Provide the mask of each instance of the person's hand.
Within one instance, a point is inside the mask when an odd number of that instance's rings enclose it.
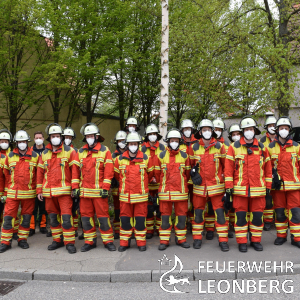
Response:
[[[78,197],[79,193],[79,189],[73,189],[71,195],[71,197],[76,198],[74,197]]]
[[[191,179],[194,185],[201,185],[202,181],[202,178],[200,174],[199,173],[199,163],[198,163],[191,169],[190,173],[191,177]]]
[[[4,203],[6,202],[7,196],[1,196],[1,202]]]
[[[42,193],[41,193],[37,195],[39,201],[44,201],[44,199]]]
[[[108,191],[104,189],[103,189],[101,193],[100,191],[100,196],[103,198],[108,198]]]

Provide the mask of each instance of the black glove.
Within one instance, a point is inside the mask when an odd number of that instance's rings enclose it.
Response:
[[[282,181],[279,176],[277,170],[278,169],[273,168],[272,171],[272,178],[273,176],[272,184],[272,188],[276,190],[280,190]]]
[[[159,205],[159,198],[157,194],[153,197],[152,196],[153,201],[153,205],[154,207],[158,207]]]
[[[100,192],[100,196],[103,198],[108,198],[108,191],[104,189],[101,191]]]
[[[202,178],[200,174],[199,173],[199,163],[198,163],[191,169],[190,173],[193,184],[197,185],[201,185],[202,181]]]
[[[111,188],[118,188],[119,186],[119,182],[113,177],[111,181]]]
[[[153,203],[153,199],[151,195],[149,193],[148,197],[148,201],[152,203]]]
[[[269,195],[271,191],[271,190],[267,188],[266,191],[266,195]]]
[[[73,189],[72,193],[73,197],[72,196],[73,203],[72,208],[72,212],[73,216],[75,214],[78,209],[79,211],[80,197],[80,193],[79,189]]]
[[[226,189],[226,195],[225,199],[224,196],[222,200],[224,199],[224,207],[226,210],[230,210],[232,207],[233,201],[232,203],[233,188],[229,189]]]

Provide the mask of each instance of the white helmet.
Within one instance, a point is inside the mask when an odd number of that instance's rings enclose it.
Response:
[[[27,132],[23,130],[18,130],[20,131],[17,131],[14,137],[14,142],[23,141],[28,141],[28,142],[30,141],[30,137]]]
[[[124,131],[121,130],[117,132],[115,136],[114,143],[115,144],[117,144],[117,141],[120,140],[126,140],[127,133]]]
[[[84,137],[83,140],[83,142],[86,142],[86,140],[85,136],[90,134],[94,134],[94,135],[98,136],[98,140],[103,143],[104,139],[100,134],[100,131],[96,124],[92,123],[86,123],[81,127],[80,132]]]
[[[148,136],[148,134],[153,133],[157,133],[157,141],[158,141],[163,137],[160,134],[158,127],[154,124],[150,123],[152,124],[147,125],[145,132],[145,134],[144,141],[147,142],[149,141]]]
[[[125,128],[124,130],[126,130],[126,128],[130,125],[136,125],[136,131],[139,131],[139,128],[137,119],[134,117],[128,117],[126,121]]]
[[[241,128],[240,128],[239,124],[235,123],[233,124],[231,124],[228,131],[229,131],[229,135],[233,134],[232,133],[237,131],[242,132]]]
[[[214,126],[212,122],[208,119],[204,119],[202,120],[201,120],[197,128],[198,132],[199,131],[204,127],[211,127],[213,131],[214,127]]]
[[[172,138],[178,138],[180,140],[180,144],[182,141],[182,137],[181,133],[178,129],[174,128],[173,128],[167,132],[166,137],[164,140],[166,142],[167,142]]]
[[[131,132],[129,133],[128,133],[126,137],[126,142],[125,140],[126,144],[127,144],[131,142],[136,142],[141,143],[142,140],[140,135],[136,132]]]
[[[258,135],[262,132],[258,129],[258,126],[256,120],[251,116],[246,116],[242,118],[240,122],[240,127],[242,130],[246,128],[253,127],[255,128],[255,134]]]
[[[12,140],[12,135],[9,130],[5,129],[1,129],[3,130],[0,130],[0,140],[8,140],[10,143]]]
[[[180,130],[181,132],[183,128],[192,128],[192,130],[194,129],[194,125],[192,121],[189,119],[185,119],[181,121]]]
[[[50,124],[46,127],[45,132],[46,132],[48,136],[52,134],[61,134],[63,133],[63,129],[62,128],[59,124],[55,123],[52,123]]]
[[[273,124],[277,125],[276,124],[277,120],[275,117],[276,116],[268,116],[266,120],[265,119],[264,128],[267,129],[268,125]]]
[[[74,130],[70,127],[66,127],[63,131],[63,134],[61,135],[66,136],[72,136],[74,140],[76,137],[76,135]]]
[[[289,117],[285,116],[283,117],[281,117],[277,120],[276,125],[276,129],[278,129],[278,127],[282,125],[286,125],[290,127],[291,130],[293,128],[292,123]]]
[[[224,131],[226,131],[226,126],[224,122],[221,118],[217,118],[212,121],[212,122],[214,126],[214,128],[220,128]]]

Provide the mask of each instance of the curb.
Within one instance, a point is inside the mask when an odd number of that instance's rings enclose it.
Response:
[[[67,272],[51,270],[18,269],[14,269],[0,268],[0,279],[20,280],[29,281],[33,280],[54,281],[94,282],[110,282],[115,283],[120,282],[124,283],[129,282],[159,282],[160,275],[158,270],[121,271],[103,272]],[[202,271],[200,274],[197,270],[183,270],[180,276],[188,277],[190,281],[198,281],[200,280],[205,281],[209,280],[248,279],[252,279],[300,274],[300,264],[295,264],[293,267],[293,272],[281,272],[278,270],[274,271],[274,268],[271,273],[261,272],[250,272],[249,270],[245,270],[245,272],[238,273],[236,268],[232,273],[227,270],[221,273],[215,271],[217,270],[212,270],[213,272]],[[175,272],[170,274],[175,276],[177,273]]]

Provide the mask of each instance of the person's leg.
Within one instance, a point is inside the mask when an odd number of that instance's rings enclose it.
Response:
[[[186,241],[186,234],[187,230],[186,223],[188,208],[188,201],[186,200],[184,201],[178,201],[174,202],[175,210],[175,222],[174,226],[176,239],[177,240],[177,244],[184,248],[189,248],[190,246]]]
[[[26,249],[29,247],[27,243],[27,239],[29,234],[30,228],[30,222],[31,218],[35,205],[35,198],[31,198],[33,199],[27,199],[21,200],[21,221],[19,226],[18,235],[18,243],[20,247]],[[21,241],[25,241],[23,242],[21,244]]]
[[[171,236],[172,224],[171,216],[172,212],[172,208],[173,202],[169,201],[160,201],[160,207],[162,222],[160,227],[159,230],[160,243],[159,250],[165,250],[166,248],[169,244],[170,236]]]
[[[286,192],[287,202],[287,207],[289,218],[289,224],[291,236],[291,240],[292,244],[300,248],[300,190],[296,190],[292,191],[288,191]]]
[[[120,246],[118,250],[119,252],[123,252],[124,251],[128,248],[130,247],[130,240],[132,235],[133,229],[133,205],[129,203],[121,201],[120,202]]]
[[[146,231],[147,233],[146,223],[147,209],[148,203],[146,202],[141,202],[134,204],[133,210],[134,220],[134,229],[137,246],[138,246],[140,251],[145,251],[146,249]]]
[[[192,223],[192,233],[194,242],[192,246],[196,249],[200,249],[201,248],[202,240],[202,233],[204,225],[205,220],[204,219],[205,210],[206,202],[206,198],[204,195],[203,197],[196,194],[194,194],[193,197],[194,217]]]

